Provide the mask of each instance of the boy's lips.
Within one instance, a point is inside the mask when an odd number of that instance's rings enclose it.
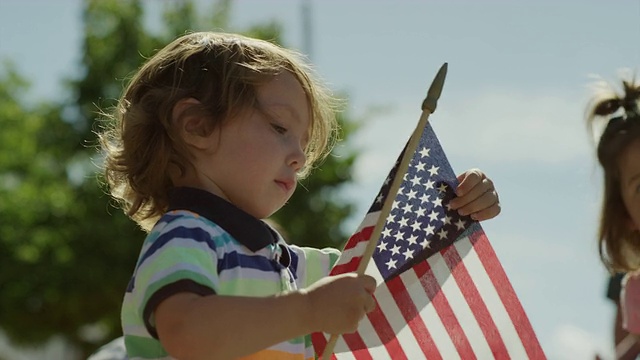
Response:
[[[276,183],[281,186],[284,190],[289,191],[292,189],[295,183],[295,181],[293,180],[275,180]]]

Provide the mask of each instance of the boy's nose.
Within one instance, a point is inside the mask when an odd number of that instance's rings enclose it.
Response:
[[[288,165],[292,167],[296,172],[303,168],[306,162],[306,155],[304,151],[299,145],[295,145],[289,157],[288,161]]]

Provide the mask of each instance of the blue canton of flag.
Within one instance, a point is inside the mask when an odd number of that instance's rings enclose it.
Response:
[[[473,221],[469,216],[460,216],[457,211],[451,210],[448,204],[451,199],[455,197],[454,189],[457,185],[457,180],[430,125],[426,126],[425,133],[422,137],[405,174],[388,216],[376,249],[372,257],[383,277],[387,279],[404,271],[435,253],[452,244]],[[398,162],[386,180],[369,213],[379,211],[389,190]]]

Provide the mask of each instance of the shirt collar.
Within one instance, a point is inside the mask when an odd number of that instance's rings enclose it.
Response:
[[[239,242],[254,252],[255,252],[271,244],[277,243],[278,239],[278,235],[265,223],[242,210],[225,200],[207,191],[199,189],[187,187],[177,187],[169,190],[169,211],[178,210],[187,210],[198,214],[219,225]]]

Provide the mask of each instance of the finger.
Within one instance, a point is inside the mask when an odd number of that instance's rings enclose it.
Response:
[[[476,212],[470,215],[474,220],[479,221],[487,220],[496,217],[501,211],[501,206],[499,203],[495,203],[495,204],[487,208],[477,212]]]
[[[372,311],[376,308],[376,303],[372,295],[366,300],[365,305],[365,312],[368,313]]]
[[[458,209],[458,213],[463,216],[466,215],[472,215],[481,211],[489,208],[494,205],[498,203],[497,196],[493,191],[482,193],[478,198],[477,198]]]
[[[472,188],[468,190],[464,194],[457,197],[451,200],[449,204],[452,209],[458,210],[467,205],[475,201],[486,193],[489,192],[493,192],[494,186],[491,180],[487,178],[485,178],[478,183]]]
[[[456,195],[461,196],[465,194],[469,191],[484,179],[486,178],[486,175],[478,169],[472,169],[465,172],[457,177],[459,184],[456,190]]]
[[[372,277],[368,275],[361,275],[360,278],[365,289],[369,294],[373,294],[374,293],[377,286],[376,280]]]

